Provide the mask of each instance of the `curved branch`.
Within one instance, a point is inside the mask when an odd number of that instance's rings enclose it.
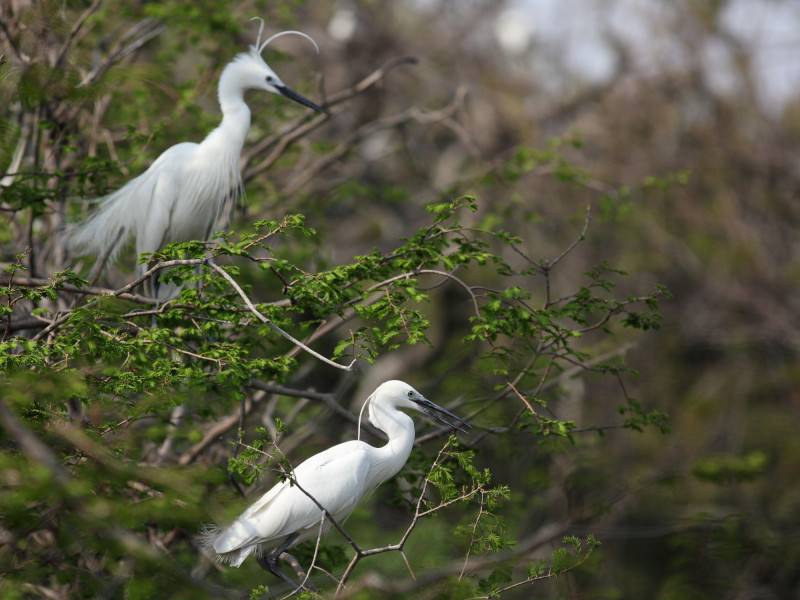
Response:
[[[341,370],[350,371],[357,360],[355,359],[348,365],[342,365],[331,360],[312,349],[275,324],[258,310],[237,282],[223,269],[211,260],[206,261],[210,267],[223,277],[240,296],[249,310],[263,323],[267,325],[274,331],[307,353],[328,365]]]

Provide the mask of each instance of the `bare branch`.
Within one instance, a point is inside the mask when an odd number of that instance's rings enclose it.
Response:
[[[545,263],[547,269],[552,269],[577,247],[581,242],[585,240],[588,229],[591,222],[591,205],[587,205],[585,215],[583,226],[578,238],[573,241],[570,245],[557,256]]]
[[[421,517],[439,510],[450,504],[463,500],[473,494],[465,494],[427,510],[422,510],[422,503],[425,497],[428,487],[431,482],[431,477],[436,468],[441,464],[443,456],[451,443],[448,439],[439,451],[424,480],[417,500],[413,517],[400,539],[397,543],[371,549],[363,550],[352,544],[356,551],[342,575],[336,590],[335,598],[342,592],[349,577],[360,560],[366,557],[392,551],[402,552],[405,544]]]
[[[73,25],[66,40],[59,52],[54,63],[54,68],[59,68],[62,64],[71,46],[77,39],[87,19],[95,13],[99,8],[103,0],[93,0],[92,4],[80,15]]]
[[[279,133],[265,138],[251,147],[242,158],[243,181],[247,182],[270,168],[280,157],[290,145],[318,128],[329,120],[336,110],[329,114],[317,115],[308,114],[298,119]],[[389,61],[353,86],[329,96],[323,108],[329,109],[365,92],[383,80],[390,71],[401,65],[416,64],[417,59],[413,57],[400,57]],[[253,157],[260,155],[272,146],[276,147],[261,162],[249,168],[248,166]]]
[[[357,417],[339,404],[336,400],[335,394],[331,393],[323,393],[310,390],[300,390],[272,383],[267,383],[257,379],[253,379],[249,384],[250,387],[272,394],[277,394],[292,397],[307,398],[321,402],[338,415],[355,424],[358,422]]]
[[[370,135],[379,131],[395,128],[412,121],[424,124],[434,123],[450,118],[460,107],[461,92],[457,92],[453,100],[446,106],[439,110],[427,111],[413,107],[399,113],[380,118],[365,124],[357,129],[348,137],[340,143],[329,153],[321,157],[304,170],[294,175],[288,182],[283,191],[287,195],[293,195],[308,183],[319,173],[348,153],[355,145]]]
[[[473,544],[474,544],[475,536],[480,519],[483,514],[485,495],[482,491],[481,495],[479,509],[475,520],[473,524],[468,543],[463,566],[458,576],[458,580],[461,581],[467,568]]]
[[[241,414],[247,415],[252,409],[256,405],[265,397],[265,393],[261,393],[252,398],[246,398],[240,408],[217,422],[207,431],[201,440],[192,446],[179,457],[178,464],[186,466],[191,463],[221,436],[237,425],[239,422]]]
[[[85,87],[97,81],[111,66],[136,52],[149,41],[162,33],[166,29],[164,25],[152,19],[144,19],[130,28],[120,37],[108,56],[84,76],[78,87]]]
[[[439,569],[431,570],[422,574],[415,580],[399,581],[395,580],[389,581],[373,576],[367,576],[353,585],[341,596],[342,600],[354,597],[365,590],[374,590],[402,596],[406,596],[418,590],[430,589],[431,586],[450,577],[457,577],[463,566],[463,559],[458,559]],[[482,571],[526,557],[536,550],[559,539],[569,532],[570,528],[568,523],[554,522],[541,527],[535,532],[518,542],[512,549],[502,552],[498,552],[472,561],[464,573],[474,573]]]

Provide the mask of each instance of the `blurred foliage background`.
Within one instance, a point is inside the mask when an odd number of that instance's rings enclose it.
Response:
[[[243,435],[252,442],[286,427],[280,447],[294,461],[355,434],[352,422],[310,400],[236,387],[249,369],[205,389],[202,368],[181,381],[157,372],[147,393],[90,353],[55,362],[37,346],[38,317],[53,318],[74,300],[47,279],[67,268],[85,274],[90,265],[67,256],[58,232],[91,209],[83,199],[101,196],[144,168],[176,141],[198,141],[219,122],[215,88],[221,67],[254,40],[253,15],[265,18],[268,32],[293,27],[311,33],[323,50],[316,58],[302,40],[284,39],[266,57],[286,83],[320,102],[351,89],[332,116],[285,143],[287,127],[311,122],[301,110],[272,96],[252,94],[253,126],[242,158],[247,194],[231,229],[247,231],[254,222],[301,212],[316,235],[274,242],[282,259],[320,274],[377,249],[386,254],[432,222],[428,206],[472,194],[478,208],[461,216],[458,227],[507,231],[518,242],[491,246],[491,254],[512,267],[481,266],[469,249],[464,277],[475,291],[522,286],[533,301],[579,293],[598,264],[630,273],[594,272],[600,281],[614,280],[616,298],[649,296],[662,283],[672,294],[655,313],[636,313],[632,330],[614,326],[568,342],[584,367],[549,372],[534,364],[521,380],[554,418],[548,427],[524,414],[514,393],[475,419],[480,431],[462,440],[495,483],[511,488],[480,551],[472,585],[457,581],[467,543],[457,532],[476,519],[472,506],[420,522],[406,551],[418,580],[411,579],[399,556],[387,553],[358,566],[351,596],[484,597],[540,571],[524,571],[537,558],[552,566],[561,535],[595,536],[601,545],[559,575],[502,592],[509,597],[708,599],[800,598],[800,470],[797,308],[800,120],[797,63],[800,11],[792,0],[514,2],[493,0],[150,2],[6,0],[0,9],[0,187],[0,259],[5,269],[4,403],[0,491],[0,589],[5,597],[258,597],[277,583],[249,562],[239,570],[218,569],[200,556],[192,540],[202,522],[230,519],[263,488],[236,447],[237,405],[249,407]],[[433,288],[413,318],[431,343],[378,344],[354,377],[308,361],[259,363],[275,382],[327,394],[352,414],[377,384],[392,377],[407,380],[431,398],[467,414],[519,370],[518,355],[505,357],[510,376],[482,359],[486,344],[463,342],[471,332],[471,302],[455,284]],[[430,436],[397,482],[384,485],[347,523],[364,546],[394,543],[407,525],[419,480],[444,440]],[[261,301],[281,299],[286,291],[282,277],[240,264],[242,278]],[[347,543],[331,534],[322,557],[325,567],[340,573]],[[131,279],[133,256],[96,284],[115,290]],[[229,412],[233,419],[222,437],[191,453]],[[31,279],[25,296],[12,305],[12,272]],[[326,344],[348,355],[346,330]],[[96,532],[96,545],[86,552],[80,531]],[[320,315],[282,316],[304,327]],[[568,251],[550,273],[542,265]],[[109,501],[75,505],[89,494]],[[174,418],[182,405],[193,418]]]

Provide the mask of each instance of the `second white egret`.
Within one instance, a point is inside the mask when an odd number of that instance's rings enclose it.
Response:
[[[113,261],[128,238],[134,237],[137,255],[143,252],[154,252],[171,242],[208,239],[241,192],[240,155],[251,121],[251,113],[244,99],[245,90],[254,89],[282,95],[316,111],[324,112],[322,108],[285,85],[260,55],[270,42],[283,35],[299,35],[309,40],[318,51],[316,43],[303,32],[286,31],[273,35],[261,44],[262,21],[257,43],[248,52],[239,54],[224,69],[219,80],[218,99],[223,117],[221,123],[200,143],[179,143],[164,151],[146,171],[103,199],[100,208],[86,221],[69,232],[69,247],[75,253],[93,255],[104,261]],[[152,294],[159,298],[157,279],[154,279]]]
[[[386,434],[388,441],[384,446],[376,447],[359,440],[344,442],[308,458],[293,470],[292,477],[275,485],[225,529],[206,531],[205,546],[220,562],[238,567],[254,553],[262,566],[285,581],[289,579],[277,568],[277,561],[281,554],[295,544],[316,536],[323,516],[320,506],[341,525],[364,496],[395,475],[407,461],[415,439],[413,420],[400,409],[421,411],[442,424],[463,431],[470,426],[455,414],[427,399],[406,382],[392,380],[382,383],[367,400],[369,422]],[[326,521],[323,530],[328,530],[332,524]]]

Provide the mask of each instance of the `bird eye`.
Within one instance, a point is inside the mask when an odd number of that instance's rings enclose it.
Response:
[[[407,394],[409,398],[412,398],[414,394],[413,395],[413,391],[409,391]]]
[[[272,77],[271,75],[266,77],[266,81],[271,83],[272,82],[274,81],[273,75]]]

